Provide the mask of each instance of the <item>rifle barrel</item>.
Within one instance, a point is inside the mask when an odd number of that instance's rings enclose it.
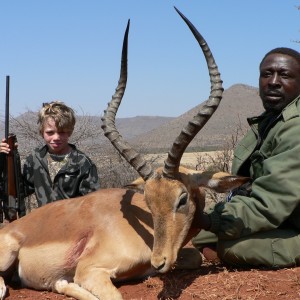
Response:
[[[6,141],[8,141],[9,131],[9,99],[10,81],[10,76],[6,76],[6,97],[5,114],[5,137]]]

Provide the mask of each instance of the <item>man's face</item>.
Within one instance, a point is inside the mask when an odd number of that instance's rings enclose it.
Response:
[[[285,107],[300,94],[300,66],[297,60],[293,57],[285,54],[274,53],[267,56],[262,63],[260,68],[259,87],[259,91],[265,110],[270,111],[281,112],[284,107]]]

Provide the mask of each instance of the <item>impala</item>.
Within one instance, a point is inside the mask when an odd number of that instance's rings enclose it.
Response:
[[[180,160],[185,149],[216,109],[222,97],[222,81],[213,57],[205,41],[193,25],[177,10],[192,32],[203,50],[207,62],[212,85],[209,99],[203,108],[183,130],[175,141],[162,168],[153,170],[150,164],[124,141],[115,127],[115,117],[126,87],[127,75],[127,51],[129,20],[125,33],[123,44],[120,78],[116,91],[103,116],[103,130],[111,142],[121,154],[139,174],[140,178],[132,183],[131,187],[144,186],[144,194],[138,193],[129,188],[102,189],[84,196],[73,199],[57,201],[39,208],[27,215],[5,226],[0,232],[0,298],[4,300],[6,293],[5,276],[17,267],[20,279],[25,286],[39,290],[50,290],[82,300],[110,299],[122,299],[122,295],[112,282],[140,278],[156,272],[165,273],[176,263],[178,252],[201,229],[198,215],[203,210],[205,197],[203,186],[224,192],[245,182],[246,178],[234,177],[224,173],[202,173],[180,167]]]

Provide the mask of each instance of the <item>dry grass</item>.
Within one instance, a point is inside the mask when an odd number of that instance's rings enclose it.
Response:
[[[192,271],[184,270],[174,270],[166,274],[139,281],[123,283],[117,285],[123,296],[124,300],[194,300],[281,300],[293,300],[300,299],[300,268],[295,268],[278,270],[240,269],[229,268],[223,265],[213,265],[205,262],[200,269]],[[19,290],[18,287],[10,287],[10,293],[7,300],[27,299],[34,300],[71,300],[72,298],[48,292],[43,292],[26,289]]]
[[[211,163],[213,158],[215,158],[223,152],[221,151],[211,151],[207,152],[188,152],[183,154],[181,161],[181,165],[194,169],[196,168],[196,167],[199,163],[200,157],[202,158],[203,166],[202,164],[201,169],[206,169]],[[167,157],[167,153],[160,153],[158,154],[149,154],[145,155],[145,158],[150,161],[154,161],[158,165],[163,165],[165,160]]]

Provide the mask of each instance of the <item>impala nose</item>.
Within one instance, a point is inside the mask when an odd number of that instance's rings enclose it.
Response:
[[[166,262],[166,258],[164,257],[162,258],[152,258],[151,265],[152,263],[152,265],[156,270],[156,271],[160,272],[165,266]]]

